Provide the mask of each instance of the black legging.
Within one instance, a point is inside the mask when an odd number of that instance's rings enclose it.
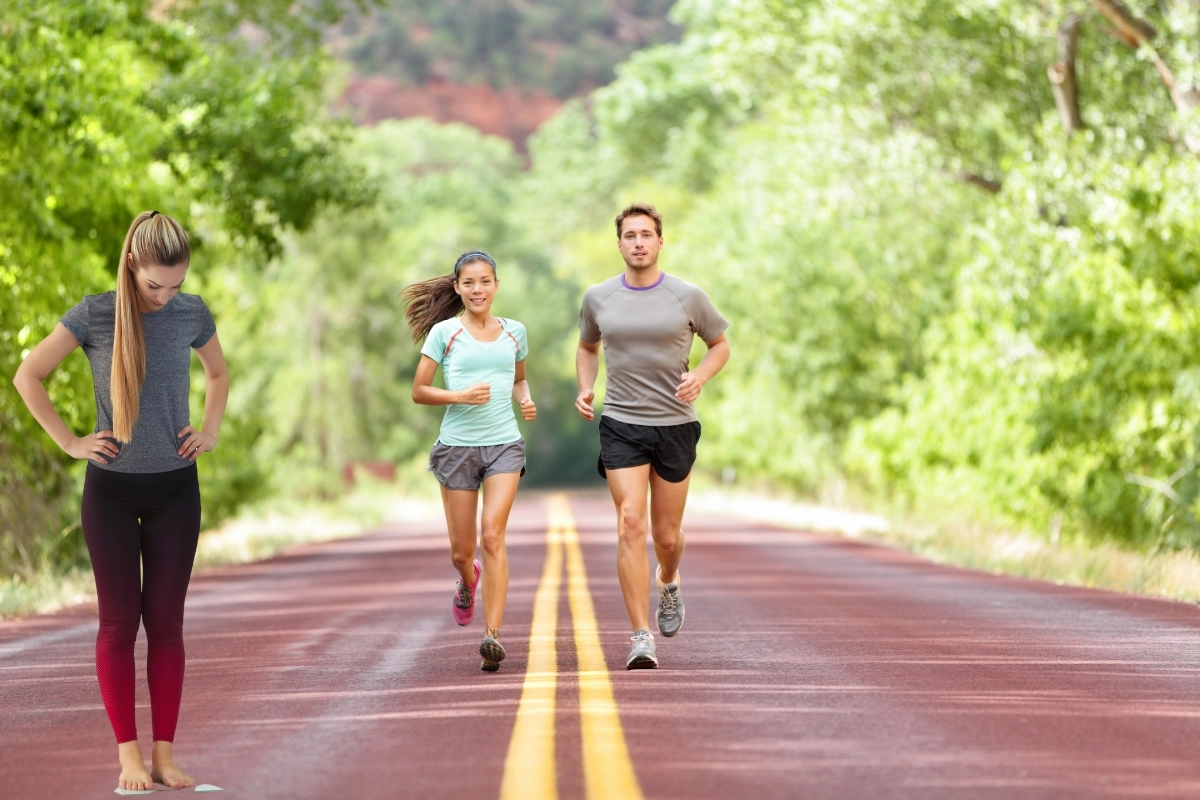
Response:
[[[201,503],[195,464],[171,472],[145,474],[113,472],[88,464],[82,500],[82,525],[96,580],[100,622],[96,646],[97,675],[105,707],[119,744],[136,740],[134,647],[140,622],[144,621],[148,643],[147,666],[154,741],[173,741],[181,697],[184,669],[183,622],[184,602],[196,550],[200,525]]]

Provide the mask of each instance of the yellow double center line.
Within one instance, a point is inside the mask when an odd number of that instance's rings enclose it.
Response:
[[[568,599],[574,627],[574,641],[579,663],[578,675],[584,776],[588,800],[641,800],[642,795],[630,758],[612,691],[600,639],[579,540],[565,495],[554,495],[549,502],[550,524],[547,533],[547,553],[542,577],[535,598],[530,638],[528,665],[501,788],[501,800],[557,800],[555,706],[557,687],[556,628],[564,549],[568,580]]]

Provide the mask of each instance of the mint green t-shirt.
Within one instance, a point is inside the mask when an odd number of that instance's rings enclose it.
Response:
[[[497,317],[504,330],[494,342],[477,342],[464,328],[460,318],[456,317],[437,323],[429,333],[421,352],[441,365],[446,388],[451,391],[462,391],[477,383],[488,382],[492,395],[488,403],[480,405],[452,404],[448,406],[441,425],[439,440],[442,444],[453,446],[490,446],[519,441],[521,437],[512,404],[512,394],[515,378],[515,365],[526,358],[528,351],[527,335],[523,324],[512,320]]]

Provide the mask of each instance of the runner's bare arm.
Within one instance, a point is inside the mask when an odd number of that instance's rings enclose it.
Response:
[[[93,458],[106,464],[119,453],[117,446],[109,440],[113,435],[112,431],[100,431],[84,437],[76,437],[58,414],[42,382],[80,344],[74,335],[60,322],[46,338],[36,345],[19,367],[13,379],[13,384],[34,417],[57,445],[74,458]]]
[[[439,364],[426,355],[422,355],[415,374],[412,395],[413,401],[418,404],[434,406],[456,404],[479,405],[486,403],[490,400],[490,387],[488,383],[477,383],[463,391],[452,391],[432,386],[432,381]]]
[[[513,399],[520,407],[523,419],[527,421],[531,421],[536,418],[536,406],[532,400],[529,387],[526,379],[525,360],[516,363],[513,390],[512,395]]]
[[[600,342],[589,342],[580,337],[576,355],[576,362],[577,380],[580,391],[575,402],[575,406],[579,414],[589,421],[594,419],[594,410],[592,404],[595,396],[594,391],[594,386],[599,370],[599,358]]]
[[[701,361],[694,370],[683,373],[682,380],[676,391],[676,397],[683,402],[694,402],[700,395],[703,385],[718,373],[728,362],[730,355],[730,348],[726,335],[722,334],[715,339],[705,343],[708,349]]]
[[[189,424],[178,433],[177,438],[183,440],[177,451],[179,455],[194,462],[200,453],[213,451],[217,444],[221,424],[227,403],[229,390],[229,375],[226,361],[217,334],[214,333],[207,343],[195,350],[206,374],[205,412],[201,429],[197,430]]]

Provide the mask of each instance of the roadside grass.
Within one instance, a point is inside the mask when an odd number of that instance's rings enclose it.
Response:
[[[999,533],[978,528],[967,523],[947,523],[937,526],[898,526],[896,534],[885,537],[884,541],[897,544],[933,561],[996,573],[1013,575],[1057,583],[1146,595],[1186,602],[1200,602],[1200,557],[1193,551],[1181,550],[1139,551],[1108,543],[1093,544],[1073,541],[1053,543],[1047,538],[1027,533]]]
[[[385,521],[415,522],[441,518],[441,502],[429,498],[401,493],[392,484],[361,478],[353,491],[332,502],[282,505],[278,500],[248,510],[219,528],[202,534],[197,552],[196,568],[246,563],[270,558],[286,548],[302,544],[358,536]]]
[[[95,600],[95,584],[90,568],[77,568],[67,570],[41,571],[29,579],[14,577],[0,579],[0,619],[16,617],[39,613],[49,613],[74,604]]]
[[[1200,602],[1200,555],[1193,551],[1179,550],[1141,551],[1112,544],[1075,541],[1052,542],[1049,537],[1025,532],[1001,531],[951,517],[936,522],[900,517],[891,519],[875,514],[807,502],[760,486],[747,490],[733,490],[707,478],[694,482],[688,504],[689,512],[720,513],[789,528],[827,532],[901,548],[938,563],[1056,583],[1160,597],[1185,602]]]
[[[275,497],[248,507],[236,518],[215,529],[201,533],[194,569],[251,562],[269,558],[292,546],[360,535],[384,521],[417,522],[442,518],[442,511],[436,488],[430,489],[428,480],[419,480],[404,467],[393,484],[360,473],[353,489],[333,501],[298,501],[282,497]],[[45,570],[28,579],[14,578],[0,579],[0,619],[52,612],[71,605],[95,601],[95,586],[90,567],[78,567],[67,570]]]
[[[1051,542],[1049,537],[1025,532],[1001,531],[960,519],[948,518],[932,522],[897,515],[893,518],[850,508],[839,497],[830,503],[808,502],[761,485],[735,490],[709,477],[696,474],[688,502],[690,513],[714,513],[796,529],[828,532],[905,549],[937,563],[1064,584],[1161,597],[1186,602],[1200,602],[1200,555],[1192,551],[1140,551],[1114,545],[1071,541]],[[357,536],[387,520],[416,522],[441,519],[442,511],[435,484],[414,468],[403,467],[395,483],[385,483],[361,474],[355,488],[332,502],[298,501],[277,497],[255,505],[221,527],[202,533],[196,561],[196,569],[263,560],[295,545]],[[89,567],[39,573],[29,580],[14,578],[0,580],[0,619],[48,612],[95,599],[94,581]]]

